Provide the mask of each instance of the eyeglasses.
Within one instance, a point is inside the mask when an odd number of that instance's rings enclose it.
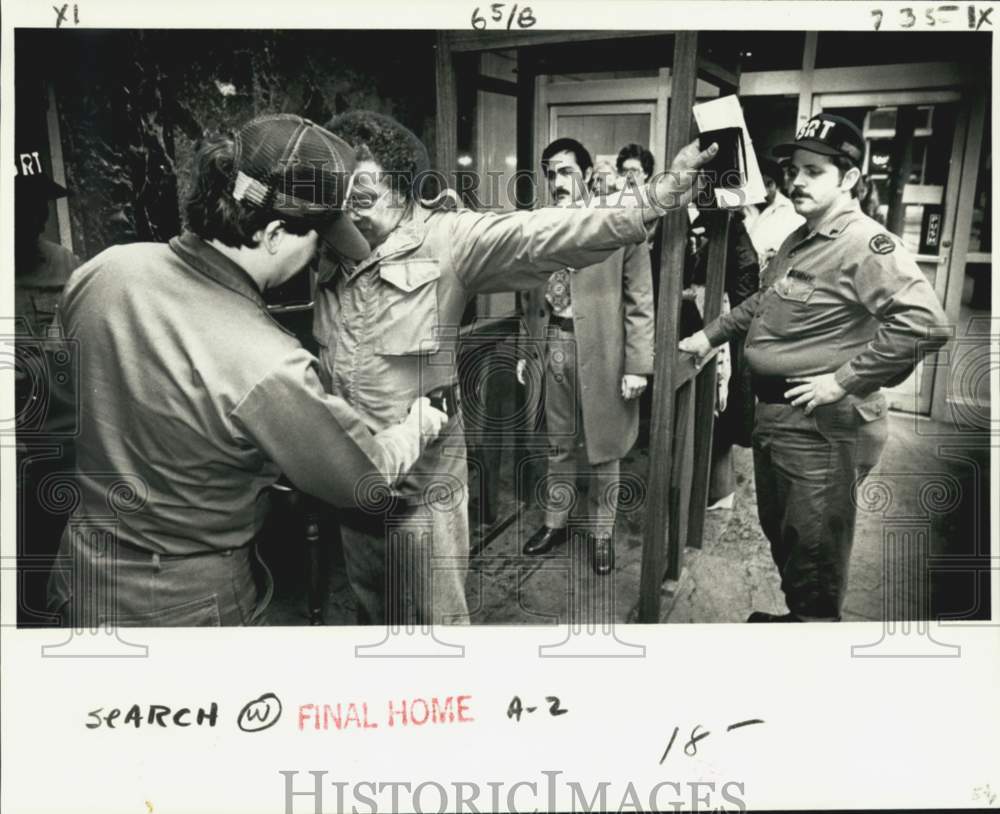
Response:
[[[346,210],[361,211],[370,210],[376,206],[382,198],[386,196],[391,190],[386,186],[380,191],[374,188],[374,184],[378,182],[377,178],[369,174],[361,174],[366,186],[359,188],[357,184],[358,177],[353,177],[350,182],[345,204]]]
[[[345,206],[347,210],[362,211],[369,210],[373,208],[378,204],[380,200],[388,194],[389,190],[383,190],[382,192],[366,191],[353,191],[347,200]]]

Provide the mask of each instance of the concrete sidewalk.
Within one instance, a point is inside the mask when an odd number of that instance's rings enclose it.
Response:
[[[986,435],[966,434],[913,416],[893,415],[890,438],[878,467],[868,479],[860,504],[848,592],[843,616],[846,621],[931,618],[940,613],[960,613],[975,603],[975,579],[969,572],[930,573],[931,567],[961,563],[989,548],[988,498],[989,449]],[[543,557],[524,557],[520,552],[523,541],[541,524],[541,511],[533,507],[519,510],[514,501],[509,477],[503,479],[499,516],[510,523],[473,557],[467,586],[472,624],[624,623],[632,620],[638,603],[644,507],[622,507],[616,527],[616,568],[612,576],[596,578],[581,540],[575,540]],[[702,549],[685,549],[681,579],[663,588],[660,620],[671,623],[743,622],[752,609],[781,613],[786,610],[776,570],[757,520],[751,450],[736,447],[734,453],[738,486],[733,509],[708,512]],[[295,576],[285,578],[267,615],[267,624],[305,624],[304,571]],[[331,567],[326,623],[354,624],[354,600],[341,567],[335,560]],[[647,451],[636,449],[623,463],[623,472],[644,481],[649,463]],[[988,594],[980,590],[978,600],[988,614]],[[505,455],[503,473],[513,471]],[[473,535],[473,551],[479,547],[479,538]],[[988,586],[988,571],[979,583]]]

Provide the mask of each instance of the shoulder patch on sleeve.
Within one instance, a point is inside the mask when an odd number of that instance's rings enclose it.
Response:
[[[893,252],[895,248],[895,243],[891,237],[884,233],[873,236],[869,242],[869,247],[871,251],[877,254],[888,254]]]

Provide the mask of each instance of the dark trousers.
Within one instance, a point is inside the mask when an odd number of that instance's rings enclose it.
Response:
[[[888,435],[885,398],[879,394],[863,399],[848,395],[836,403],[820,406],[808,417],[801,408],[782,404],[758,403],[753,438],[755,477],[759,518],[779,571],[788,610],[805,618],[835,619],[840,617],[846,590],[856,513],[855,491],[879,459]]]

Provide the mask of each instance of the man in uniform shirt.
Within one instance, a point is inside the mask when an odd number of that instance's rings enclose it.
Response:
[[[15,326],[18,363],[15,368],[15,413],[22,419],[17,432],[17,463],[19,508],[18,555],[19,573],[18,624],[29,625],[44,620],[47,578],[67,517],[52,501],[45,500],[44,485],[73,466],[72,436],[75,426],[72,405],[65,397],[73,386],[68,380],[65,388],[59,387],[54,372],[60,370],[63,347],[52,335],[57,305],[70,274],[81,262],[70,250],[43,237],[51,201],[66,196],[68,191],[45,175],[37,151],[19,153],[15,186]]]
[[[745,207],[744,214],[747,231],[757,253],[759,266],[762,273],[785,239],[790,234],[803,223],[803,217],[796,212],[792,202],[780,191],[784,181],[784,171],[775,161],[759,157],[758,162],[765,185],[765,199],[763,203]]]
[[[186,232],[166,244],[137,243],[108,249],[74,272],[59,310],[66,335],[78,344],[80,356],[80,434],[77,441],[76,506],[49,583],[49,607],[72,626],[172,626],[248,624],[260,613],[251,566],[251,547],[266,517],[268,489],[282,473],[300,490],[339,505],[355,504],[367,488],[388,488],[418,457],[424,444],[443,426],[445,416],[424,403],[373,435],[346,402],[323,392],[315,358],[269,316],[261,293],[292,278],[312,260],[322,231],[355,248],[365,242],[340,213],[353,161],[353,148],[305,119],[282,115],[256,118],[232,136],[209,138],[198,150],[185,214]]]
[[[581,443],[588,475],[587,524],[593,570],[599,575],[610,573],[614,564],[613,532],[616,516],[620,461],[632,447],[638,435],[638,398],[646,388],[653,367],[654,313],[649,253],[642,244],[621,248],[592,269],[559,269],[549,279],[544,291],[531,292],[526,310],[529,336],[545,347],[545,401],[546,431],[549,439],[548,476],[549,494],[542,527],[525,543],[523,554],[542,554],[566,540],[571,501],[565,497],[575,493],[577,445]],[[589,152],[576,139],[560,138],[547,145],[541,157],[552,203],[560,207],[584,206],[592,162]],[[524,362],[518,362],[518,379],[524,384]]]
[[[359,621],[378,624],[467,623],[465,584],[469,552],[467,475],[463,426],[458,401],[456,359],[458,328],[469,299],[477,294],[535,288],[558,268],[591,266],[625,246],[646,241],[646,225],[689,198],[694,172],[717,151],[699,152],[696,141],[679,152],[670,172],[660,177],[643,206],[485,213],[423,204],[418,183],[430,166],[426,150],[414,134],[390,118],[358,110],[333,119],[328,128],[358,148],[358,165],[350,199],[351,217],[370,245],[370,255],[355,262],[336,246],[320,270],[314,326],[322,366],[330,389],[363,412],[373,430],[398,420],[408,400],[431,391],[446,392],[451,421],[395,491],[381,515],[341,512],[341,529],[349,580],[359,602]]]
[[[759,517],[780,574],[789,613],[779,616],[755,611],[748,621],[840,620],[855,522],[854,490],[877,462],[887,437],[887,403],[879,388],[898,383],[910,373],[922,355],[944,344],[945,317],[931,286],[899,240],[862,213],[854,194],[866,145],[859,129],[846,119],[822,113],[803,125],[794,142],[774,149],[777,155],[791,155],[794,177],[791,201],[806,221],[783,242],[764,280],[772,284],[679,345],[700,357],[727,340],[746,334],[746,353],[758,402],[753,442]]]

